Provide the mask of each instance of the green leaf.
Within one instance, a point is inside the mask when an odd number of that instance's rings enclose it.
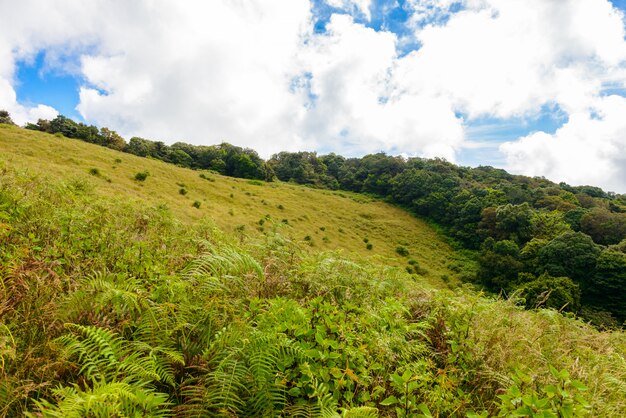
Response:
[[[417,408],[421,411],[424,417],[429,418],[433,418],[432,414],[426,404],[422,403],[420,404],[419,404]]]
[[[398,403],[398,399],[394,396],[391,396],[387,398],[380,402],[381,405],[386,406],[393,405],[397,403]]]
[[[411,379],[412,375],[412,373],[408,370],[407,370],[403,373],[402,378],[403,382],[406,383]]]
[[[301,391],[300,388],[296,387],[292,387],[288,392],[289,395],[293,397],[298,397],[301,395]]]
[[[402,378],[398,374],[394,373],[390,376],[391,381],[398,386],[401,387],[404,385],[404,382]]]
[[[588,388],[581,382],[577,380],[574,380],[570,382],[571,386],[580,391],[586,391]]]

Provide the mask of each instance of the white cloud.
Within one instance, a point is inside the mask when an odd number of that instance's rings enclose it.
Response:
[[[394,71],[399,61],[396,52],[396,36],[387,32],[378,32],[355,23],[348,15],[334,15],[327,26],[327,34],[316,38],[307,47],[304,66],[310,73],[310,93],[316,97],[312,106],[308,111],[304,130],[312,139],[319,138],[324,142],[318,142],[318,147],[329,146],[329,140],[336,140],[335,150],[349,154],[387,150],[432,156],[437,155],[453,160],[456,148],[460,145],[463,139],[462,121],[456,118],[447,100],[426,94],[406,94],[394,88]]]
[[[410,0],[405,7],[413,11],[414,39],[422,48],[405,56],[398,56],[399,39],[393,34],[364,27],[345,15],[333,15],[324,34],[314,34],[309,0],[187,1],[95,1],[63,0],[52,2],[29,0],[12,2],[0,0],[0,107],[7,108],[18,122],[54,115],[54,109],[44,105],[17,103],[15,93],[15,62],[30,59],[45,49],[49,66],[73,73],[83,80],[78,110],[89,123],[112,127],[127,137],[134,135],[169,142],[181,139],[198,145],[226,141],[255,148],[265,156],[280,150],[316,149],[353,154],[381,151],[453,158],[459,149],[468,147],[464,134],[477,118],[531,120],[548,106],[560,109],[571,119],[556,135],[534,134],[501,147],[513,169],[526,173],[574,179],[556,156],[561,149],[589,146],[590,163],[598,168],[585,175],[589,184],[598,179],[592,175],[617,162],[606,150],[623,150],[624,139],[611,110],[616,99],[602,99],[603,88],[626,88],[626,47],[623,16],[606,0],[463,0],[460,12],[450,12],[451,0]],[[370,19],[371,0],[327,0],[327,3]],[[605,141],[586,128],[591,138],[576,136],[574,127],[588,127],[604,132]],[[626,180],[612,180],[615,188],[626,190]],[[607,169],[606,176],[620,176],[617,170]],[[533,164],[523,164],[521,157],[533,158]],[[594,119],[593,112],[606,116]]]
[[[515,141],[502,144],[500,148],[507,158],[508,167],[514,172],[546,177],[556,181],[563,181],[575,185],[589,184],[603,187],[607,190],[622,192],[626,191],[626,116],[626,98],[614,95],[597,99],[590,111],[572,114],[567,122],[552,135],[542,132],[537,132]]]
[[[243,3],[223,1],[193,3],[193,7],[169,1],[157,9],[145,6],[132,8],[112,28],[103,31],[98,54],[82,57],[82,73],[93,87],[81,88],[79,111],[87,118],[106,125],[119,127],[124,133],[165,140],[185,140],[195,143],[227,141],[252,147],[266,155],[285,149],[297,149],[304,146],[298,139],[296,125],[299,119],[301,104],[296,96],[289,91],[290,79],[297,70],[296,54],[310,23],[308,2],[300,0],[287,2],[267,0]],[[148,22],[133,30],[134,25],[144,20]]]
[[[364,15],[368,21],[371,19],[371,6],[372,0],[326,0],[327,4],[333,7],[343,9],[350,12],[356,11]]]
[[[405,59],[403,74],[398,77],[413,91],[431,90],[436,94],[447,96],[456,108],[467,113],[470,118],[485,116],[504,118],[534,115],[545,104],[555,102],[565,109],[578,108],[591,100],[613,68],[624,62],[626,54],[622,16],[612,8],[608,1],[548,0],[486,0],[465,2],[466,9],[450,16],[446,25],[428,25],[417,30],[416,35],[423,47]]]

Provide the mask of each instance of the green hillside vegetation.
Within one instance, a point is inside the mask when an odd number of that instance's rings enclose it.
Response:
[[[84,142],[4,125],[0,130],[0,150],[4,161],[12,167],[25,170],[42,177],[53,179],[64,178],[78,183],[99,197],[134,201],[156,207],[165,207],[179,220],[192,224],[208,219],[225,232],[234,234],[243,240],[278,228],[284,237],[294,241],[301,241],[314,251],[342,249],[349,258],[350,254],[377,258],[391,265],[418,266],[417,273],[439,282],[442,275],[454,279],[460,266],[468,263],[464,258],[454,254],[439,234],[424,222],[399,209],[375,199],[354,193],[319,190],[288,184],[233,178],[206,171],[194,171],[151,159],[143,158],[88,144]],[[137,173],[147,173],[145,180],[136,180]],[[406,248],[406,256],[400,256],[397,252],[398,248]]]
[[[477,273],[461,251],[455,251],[431,227],[398,208],[363,195],[291,185],[229,178],[207,171],[195,171],[78,141],[4,125],[0,134],[0,415],[12,417],[206,416],[447,417],[524,416],[626,416],[626,334],[620,330],[599,330],[558,308],[525,310],[526,299],[515,291],[507,300],[475,292],[457,282]],[[600,248],[599,259],[619,277],[620,265]],[[569,247],[553,239],[547,257]],[[538,283],[526,290],[546,294]]]
[[[555,184],[545,179],[516,176],[492,167],[460,167],[439,159],[432,160],[389,156],[383,153],[367,155],[361,158],[346,158],[333,154],[319,156],[313,152],[280,152],[264,162],[255,151],[224,143],[211,146],[196,146],[180,142],[171,145],[136,137],[127,142],[112,130],[82,124],[60,115],[51,121],[43,120],[27,125],[27,129],[67,136],[139,156],[147,157],[193,169],[210,169],[229,176],[270,181],[275,179],[322,189],[348,191],[384,199],[433,222],[460,246],[471,251],[478,250],[478,272],[456,263],[451,266],[467,280],[497,294],[510,294],[521,290],[528,308],[544,306],[570,311],[602,327],[620,327],[626,320],[626,197],[591,186],[571,186],[565,183]],[[396,247],[398,255],[407,255],[408,249],[402,244]],[[310,244],[315,242],[312,235],[305,235]],[[373,249],[374,244],[366,241],[366,248]],[[10,123],[8,114],[3,118]]]

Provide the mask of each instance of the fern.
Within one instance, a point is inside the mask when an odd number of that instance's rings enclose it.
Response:
[[[155,417],[166,417],[171,415],[168,408],[170,404],[167,400],[167,395],[124,382],[96,382],[92,388],[83,391],[77,384],[71,387],[61,387],[53,390],[54,396],[59,400],[57,405],[45,400],[35,402],[41,414],[26,413],[28,417],[33,418],[41,416],[46,417],[70,418],[132,416]]]
[[[130,277],[118,277],[114,275],[101,272],[96,272],[82,280],[77,291],[73,293],[63,302],[62,317],[69,321],[75,321],[90,315],[101,314],[108,314],[110,322],[120,321],[138,318],[149,306],[149,301],[145,292],[137,279]]]
[[[246,279],[253,279],[253,283],[257,284],[264,280],[264,273],[262,268],[258,262],[250,255],[238,249],[228,246],[223,246],[211,251],[207,251],[192,261],[182,272],[181,279],[192,282],[196,282],[201,278],[214,278],[211,280],[204,280],[202,284],[209,287],[209,290],[219,290],[226,291],[232,295],[244,294],[249,290],[246,286]]]
[[[122,352],[122,339],[110,330],[89,326],[84,326],[73,324],[66,324],[66,328],[73,333],[59,337],[56,341],[64,347],[64,353],[67,358],[76,357],[81,365],[79,373],[85,374],[87,378],[93,381],[100,380],[112,379],[116,378],[117,373],[118,359],[122,357],[125,353]]]
[[[371,407],[354,407],[356,408],[345,409],[341,415],[342,418],[376,418],[379,416],[379,412],[377,408]]]

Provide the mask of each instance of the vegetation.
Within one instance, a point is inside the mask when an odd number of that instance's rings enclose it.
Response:
[[[345,417],[626,416],[626,334],[621,330],[599,330],[577,318],[580,312],[606,325],[623,315],[624,243],[604,245],[574,226],[601,204],[610,214],[619,214],[623,199],[594,189],[573,196],[586,204],[573,209],[546,211],[527,202],[503,203],[493,210],[480,209],[481,237],[478,268],[468,258],[468,250],[453,250],[432,227],[397,208],[362,195],[271,183],[256,183],[190,170],[88,144],[3,124],[0,133],[0,416],[340,416]],[[506,298],[482,294],[459,282],[475,277],[490,288],[508,288]],[[136,172],[150,172],[149,180],[139,183],[133,179]],[[181,183],[190,197],[180,198]]]
[[[78,123],[67,117],[60,115],[51,121],[41,119],[35,124],[30,123],[26,125],[27,129],[54,134],[61,134],[66,137],[77,139],[143,157],[147,157],[189,168],[211,170],[224,175],[243,178],[266,180],[271,180],[274,174],[256,152],[250,149],[244,149],[226,143],[216,146],[196,146],[180,142],[169,146],[161,142],[134,137],[127,143],[119,134],[107,128],[100,128]],[[13,123],[3,122],[6,118],[0,112],[0,123]]]
[[[132,138],[128,144],[112,130],[83,125],[61,115],[51,121],[41,120],[27,128],[83,140],[138,155],[197,169],[207,169],[230,176],[270,181],[275,177],[283,181],[320,188],[369,194],[386,199],[436,223],[453,239],[466,249],[479,251],[480,272],[470,280],[490,291],[511,293],[517,289],[528,291],[531,282],[550,277],[566,277],[572,280],[572,286],[562,287],[563,281],[548,280],[547,295],[544,303],[553,304],[557,294],[568,292],[572,301],[580,294],[580,305],[568,304],[562,307],[594,320],[598,326],[610,327],[619,326],[625,321],[626,289],[626,196],[607,193],[597,187],[585,186],[573,187],[563,183],[557,185],[544,179],[510,175],[504,171],[488,167],[469,168],[456,166],[441,160],[429,160],[388,156],[382,153],[347,159],[335,154],[319,156],[315,152],[278,153],[265,163],[254,151],[225,144],[207,147],[178,143],[171,146],[140,138]],[[565,266],[567,262],[558,246],[582,249],[582,234],[587,237],[589,253],[586,264]],[[609,272],[596,264],[602,252],[604,260],[611,259],[612,266]],[[606,305],[602,298],[604,294],[618,295]]]
[[[431,219],[462,247],[478,252],[479,271],[474,277],[464,276],[492,292],[509,294],[520,289],[530,307],[549,306],[578,313],[600,326],[611,327],[620,326],[626,318],[626,196],[607,193],[598,188],[587,186],[573,187],[563,183],[558,185],[544,179],[510,175],[504,171],[488,167],[469,168],[456,166],[442,160],[407,159],[379,154],[347,159],[333,154],[321,156],[309,152],[291,153],[282,152],[273,156],[268,162],[280,180],[374,195],[406,208],[416,214]],[[397,254],[404,256],[410,255],[402,246],[397,246]]]

